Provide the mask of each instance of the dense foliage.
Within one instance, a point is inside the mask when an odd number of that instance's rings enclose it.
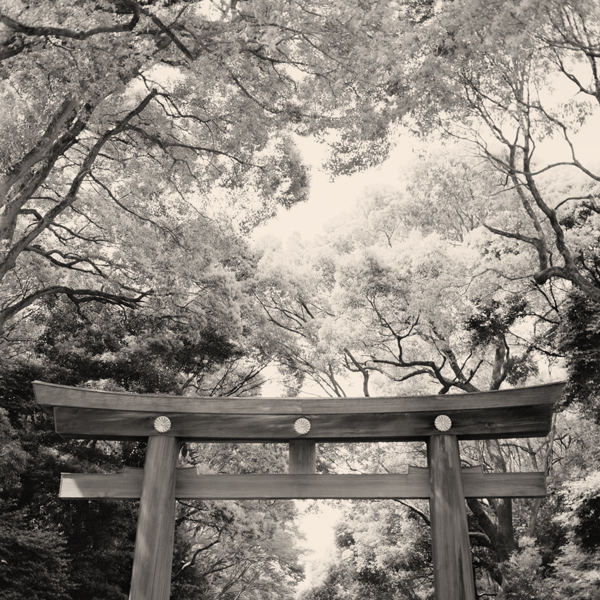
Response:
[[[0,14],[0,96],[4,108],[0,122],[4,143],[0,155],[0,282],[2,293],[0,324],[6,331],[46,295],[64,294],[79,303],[94,301],[134,307],[150,297],[163,303],[170,283],[149,258],[161,253],[156,233],[168,238],[166,244],[181,243],[180,230],[211,199],[212,210],[235,211],[232,220],[244,231],[272,214],[277,206],[290,206],[306,198],[309,176],[294,145],[292,133],[335,132],[345,141],[338,144],[338,159],[357,150],[368,165],[385,155],[385,139],[394,105],[385,87],[391,52],[373,69],[374,43],[391,49],[394,37],[388,26],[392,8],[383,4],[374,8],[358,2],[325,2],[308,0],[292,4],[266,0],[207,3],[200,0],[172,2],[126,0],[35,2],[8,1]],[[374,93],[382,101],[372,103]]]
[[[1,540],[3,598],[103,598],[125,598],[129,587],[138,503],[131,501],[60,501],[57,496],[60,472],[109,472],[128,467],[143,467],[144,444],[134,443],[63,441],[53,431],[53,418],[39,411],[32,396],[31,380],[149,393],[178,394],[191,386],[202,391],[211,389],[223,395],[253,393],[258,366],[247,359],[240,344],[209,331],[195,332],[150,316],[105,306],[77,308],[67,301],[50,302],[37,344],[28,354],[1,365],[2,396],[3,483],[1,492],[3,533]],[[178,542],[174,565],[174,598],[193,598],[200,589],[206,598],[244,590],[247,597],[267,597],[287,588],[299,575],[298,552],[288,538],[293,536],[293,506],[288,503],[190,503],[181,504],[178,514]],[[214,472],[281,470],[281,449],[265,447],[262,453],[229,445],[218,449],[193,445],[183,448],[182,463]]]
[[[567,377],[566,393],[547,439],[467,442],[460,447],[464,464],[499,472],[536,470],[548,473],[547,500],[469,499],[468,516],[478,593],[494,598],[594,600],[600,593],[599,509],[600,167],[595,153],[600,101],[600,6],[596,0],[369,0],[55,0],[5,0],[0,8],[0,440],[0,599],[124,599],[129,585],[137,508],[132,501],[58,501],[60,472],[111,472],[143,465],[144,444],[66,441],[53,434],[52,418],[34,405],[31,380],[146,393],[213,396],[256,395],[276,368],[288,394],[362,395],[453,394],[526,385]],[[173,599],[291,599],[302,576],[293,503],[178,502]],[[304,600],[429,599],[432,595],[428,505],[416,501],[347,504],[336,532],[336,551],[301,595]],[[310,171],[300,150],[302,135],[326,144],[329,173],[347,176],[396,156],[394,144],[413,144],[413,158],[400,166],[397,181],[365,190],[358,203],[314,239],[248,241],[245,235],[283,208],[289,209],[309,196]],[[209,473],[284,472],[287,466],[284,447],[185,444],[179,463]],[[321,447],[317,467],[323,472],[403,472],[408,464],[425,466],[424,447],[379,445]]]

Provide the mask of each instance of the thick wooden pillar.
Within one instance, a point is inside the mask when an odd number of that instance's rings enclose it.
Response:
[[[435,593],[436,600],[476,600],[466,513],[465,498],[461,476],[461,468],[457,436],[444,434],[431,436],[428,446],[428,457],[431,493],[430,504]]]
[[[178,455],[178,438],[167,436],[150,436],[148,441],[138,519],[133,568],[129,600],[168,600],[170,594],[175,522],[175,492],[176,466]]]
[[[289,474],[314,474],[316,471],[316,445],[314,441],[307,439],[289,440]]]

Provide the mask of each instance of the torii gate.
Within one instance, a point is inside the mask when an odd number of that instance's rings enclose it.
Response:
[[[482,468],[461,469],[458,440],[547,436],[550,430],[553,406],[560,398],[564,383],[500,391],[444,396],[315,399],[295,398],[203,398],[142,395],[91,390],[33,382],[37,402],[55,417],[56,432],[66,438],[117,440],[149,440],[144,469],[127,469],[121,474],[62,474],[60,498],[140,498],[140,504],[129,600],[165,600],[169,599],[175,523],[175,499],[382,499],[391,498],[430,499],[434,579],[437,600],[472,600],[476,599],[464,497],[545,497],[545,473],[483,473]],[[427,441],[428,469],[409,469],[408,474],[332,475],[315,474],[316,442]],[[198,475],[194,468],[176,469],[179,447],[181,441],[208,442],[268,442],[289,444],[289,474],[258,475]]]

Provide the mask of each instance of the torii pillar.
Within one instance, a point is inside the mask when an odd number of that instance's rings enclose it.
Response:
[[[428,445],[428,462],[431,494],[430,499],[430,514],[435,588],[437,597],[442,597],[446,600],[475,600],[476,596],[465,505],[465,496],[462,480],[458,441],[456,435],[435,435],[430,438]],[[438,594],[436,590],[446,590],[444,597]]]
[[[169,598],[171,585],[171,569],[173,560],[176,508],[175,488],[176,484],[176,465],[178,457],[179,443],[176,437],[149,436],[142,486],[136,536],[133,567],[129,600],[160,600]]]
[[[145,468],[112,475],[62,474],[60,497],[66,498],[140,498],[140,503],[130,600],[165,600],[169,599],[175,518],[175,499],[283,499],[324,498],[347,499],[425,498],[430,500],[435,591],[437,600],[472,600],[476,599],[467,525],[465,497],[542,497],[545,493],[545,473],[483,473],[482,469],[461,469],[458,441],[463,440],[546,436],[550,429],[553,406],[560,398],[564,383],[509,390],[458,395],[393,398],[279,399],[257,398],[198,398],[125,394],[67,387],[34,382],[37,401],[47,412],[53,412],[57,433],[68,438],[119,440],[148,440]],[[315,473],[316,442],[426,441],[428,450],[428,469],[410,469],[406,475],[319,475]],[[176,469],[179,443],[184,442],[289,442],[290,454],[290,473],[286,475],[198,475],[194,469]]]

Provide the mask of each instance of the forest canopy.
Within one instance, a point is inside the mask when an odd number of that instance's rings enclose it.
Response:
[[[600,503],[600,162],[594,149],[600,125],[600,4],[595,0],[296,0],[3,0],[0,13],[0,487],[0,599],[125,599],[128,593],[137,507],[133,501],[62,502],[56,495],[60,472],[111,472],[143,465],[144,443],[63,441],[54,432],[52,419],[34,405],[31,380],[137,393],[225,397],[259,395],[278,381],[280,395],[364,396],[470,393],[567,379],[565,391],[547,439],[465,442],[460,448],[465,466],[482,465],[486,472],[545,471],[550,491],[546,500],[468,499],[468,520],[478,594],[501,599],[595,599],[600,591],[599,507]],[[179,502],[172,588],[173,599],[292,599],[304,574],[295,505],[290,502]],[[398,500],[343,506],[332,556],[300,595],[303,600],[433,598],[428,505]],[[311,198],[311,167],[327,171],[333,180],[376,168],[394,163],[396,179],[366,189],[319,235],[272,239],[252,235],[259,225]],[[207,473],[285,472],[287,465],[283,446],[184,444],[179,461]],[[320,447],[318,472],[403,472],[408,465],[426,466],[423,447],[380,445]],[[314,165],[302,140],[319,143],[328,155],[322,165]],[[399,161],[398,147],[411,145],[411,160]]]

